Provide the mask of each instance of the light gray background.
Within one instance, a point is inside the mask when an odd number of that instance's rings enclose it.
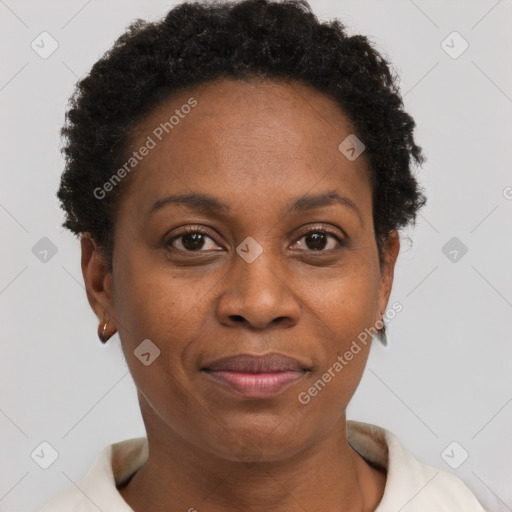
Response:
[[[311,6],[322,19],[340,17],[353,33],[368,34],[399,72],[406,108],[417,121],[416,137],[429,159],[418,174],[429,199],[415,229],[404,232],[414,243],[403,240],[390,304],[400,300],[404,308],[388,327],[389,348],[375,344],[363,380],[350,406],[348,417],[377,424],[391,430],[420,460],[455,473],[467,483],[491,511],[512,510],[512,374],[511,370],[512,256],[512,199],[511,147],[512,75],[510,64],[512,1],[311,1]],[[96,337],[97,322],[89,308],[82,283],[78,241],[60,227],[62,217],[55,196],[63,163],[59,150],[59,131],[73,86],[135,18],[158,19],[174,4],[166,1],[0,1],[2,70],[0,100],[2,113],[0,215],[2,230],[2,264],[0,268],[0,296],[2,341],[0,426],[1,438],[0,511],[32,511],[84,474],[101,448],[113,442],[145,434],[134,387],[122,355],[117,335],[104,347]],[[58,451],[58,459],[45,471],[32,460],[31,453],[45,440]],[[43,30],[49,32],[60,46],[48,59],[42,59],[30,46]],[[469,48],[455,60],[442,49],[441,42],[455,30],[469,43]],[[455,459],[466,449],[470,456],[456,471],[447,465],[440,453],[456,440]],[[56,245],[57,254],[42,263],[31,249],[44,236]],[[455,236],[469,249],[454,263],[441,250]]]

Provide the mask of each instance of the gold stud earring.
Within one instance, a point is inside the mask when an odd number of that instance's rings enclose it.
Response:
[[[106,333],[106,329],[108,324],[110,320],[108,320],[105,324],[104,322],[103,328],[102,330],[98,329],[98,336],[100,340],[102,343],[106,343],[107,342],[109,338]]]

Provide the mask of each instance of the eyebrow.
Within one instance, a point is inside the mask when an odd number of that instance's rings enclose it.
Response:
[[[217,214],[230,211],[230,206],[214,197],[206,194],[198,193],[191,193],[189,194],[178,194],[170,195],[155,202],[151,208],[150,213],[154,212],[169,204],[181,205],[181,206],[208,214]],[[340,195],[335,190],[331,190],[317,194],[305,194],[297,198],[286,207],[285,214],[308,211],[338,203],[351,209],[357,214],[361,225],[363,226],[363,221],[361,213],[356,204],[348,198]]]

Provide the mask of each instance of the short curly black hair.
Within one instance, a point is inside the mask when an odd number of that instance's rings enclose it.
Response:
[[[130,135],[138,122],[162,101],[177,91],[224,77],[238,79],[257,77],[298,81],[330,96],[348,116],[366,147],[364,154],[371,173],[373,216],[379,259],[382,266],[383,245],[390,231],[415,222],[417,211],[427,202],[412,172],[412,160],[421,165],[426,158],[413,139],[414,119],[404,111],[396,76],[386,61],[364,35],[347,35],[345,27],[338,19],[320,23],[306,0],[244,0],[227,2],[209,1],[184,2],[171,9],[162,20],[152,22],[136,19],[92,68],[88,76],[78,82],[70,101],[63,128],[65,167],[57,195],[66,214],[64,226],[77,235],[88,232],[103,251],[111,272],[115,213],[125,180],[102,199],[96,199],[92,192],[104,184],[123,163],[129,153]]]

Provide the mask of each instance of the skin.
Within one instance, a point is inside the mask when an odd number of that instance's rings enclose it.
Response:
[[[387,476],[369,465],[346,441],[346,408],[363,375],[370,343],[305,406],[298,401],[298,393],[308,390],[364,330],[383,317],[391,291],[394,267],[400,245],[397,231],[391,232],[386,245],[384,267],[380,270],[372,216],[371,187],[364,154],[351,162],[338,149],[339,143],[355,131],[347,117],[329,97],[298,82],[219,80],[177,93],[154,109],[137,127],[131,146],[138,149],[155,128],[192,97],[199,103],[139,164],[127,180],[116,216],[112,273],[108,272],[100,249],[87,234],[81,238],[83,275],[89,300],[102,326],[108,318],[107,335],[119,333],[127,363],[135,383],[149,444],[149,459],[126,486],[118,490],[135,512],[189,510],[238,511],[374,511],[382,496]],[[313,370],[274,398],[248,399],[211,381],[199,368],[207,362],[238,353],[260,354],[277,351],[308,363]],[[170,203],[151,214],[152,205],[169,194],[206,193],[229,205],[229,211],[203,212]],[[351,200],[359,211],[337,202],[310,210],[285,213],[288,205],[302,195],[333,191]],[[132,353],[144,339],[150,339],[162,353],[147,367]],[[237,254],[236,247],[250,235],[264,251],[250,264]],[[196,226],[207,233],[200,251],[190,250],[190,239],[176,238],[186,226]],[[330,234],[319,243],[303,232],[324,226],[346,242],[342,246]]]

